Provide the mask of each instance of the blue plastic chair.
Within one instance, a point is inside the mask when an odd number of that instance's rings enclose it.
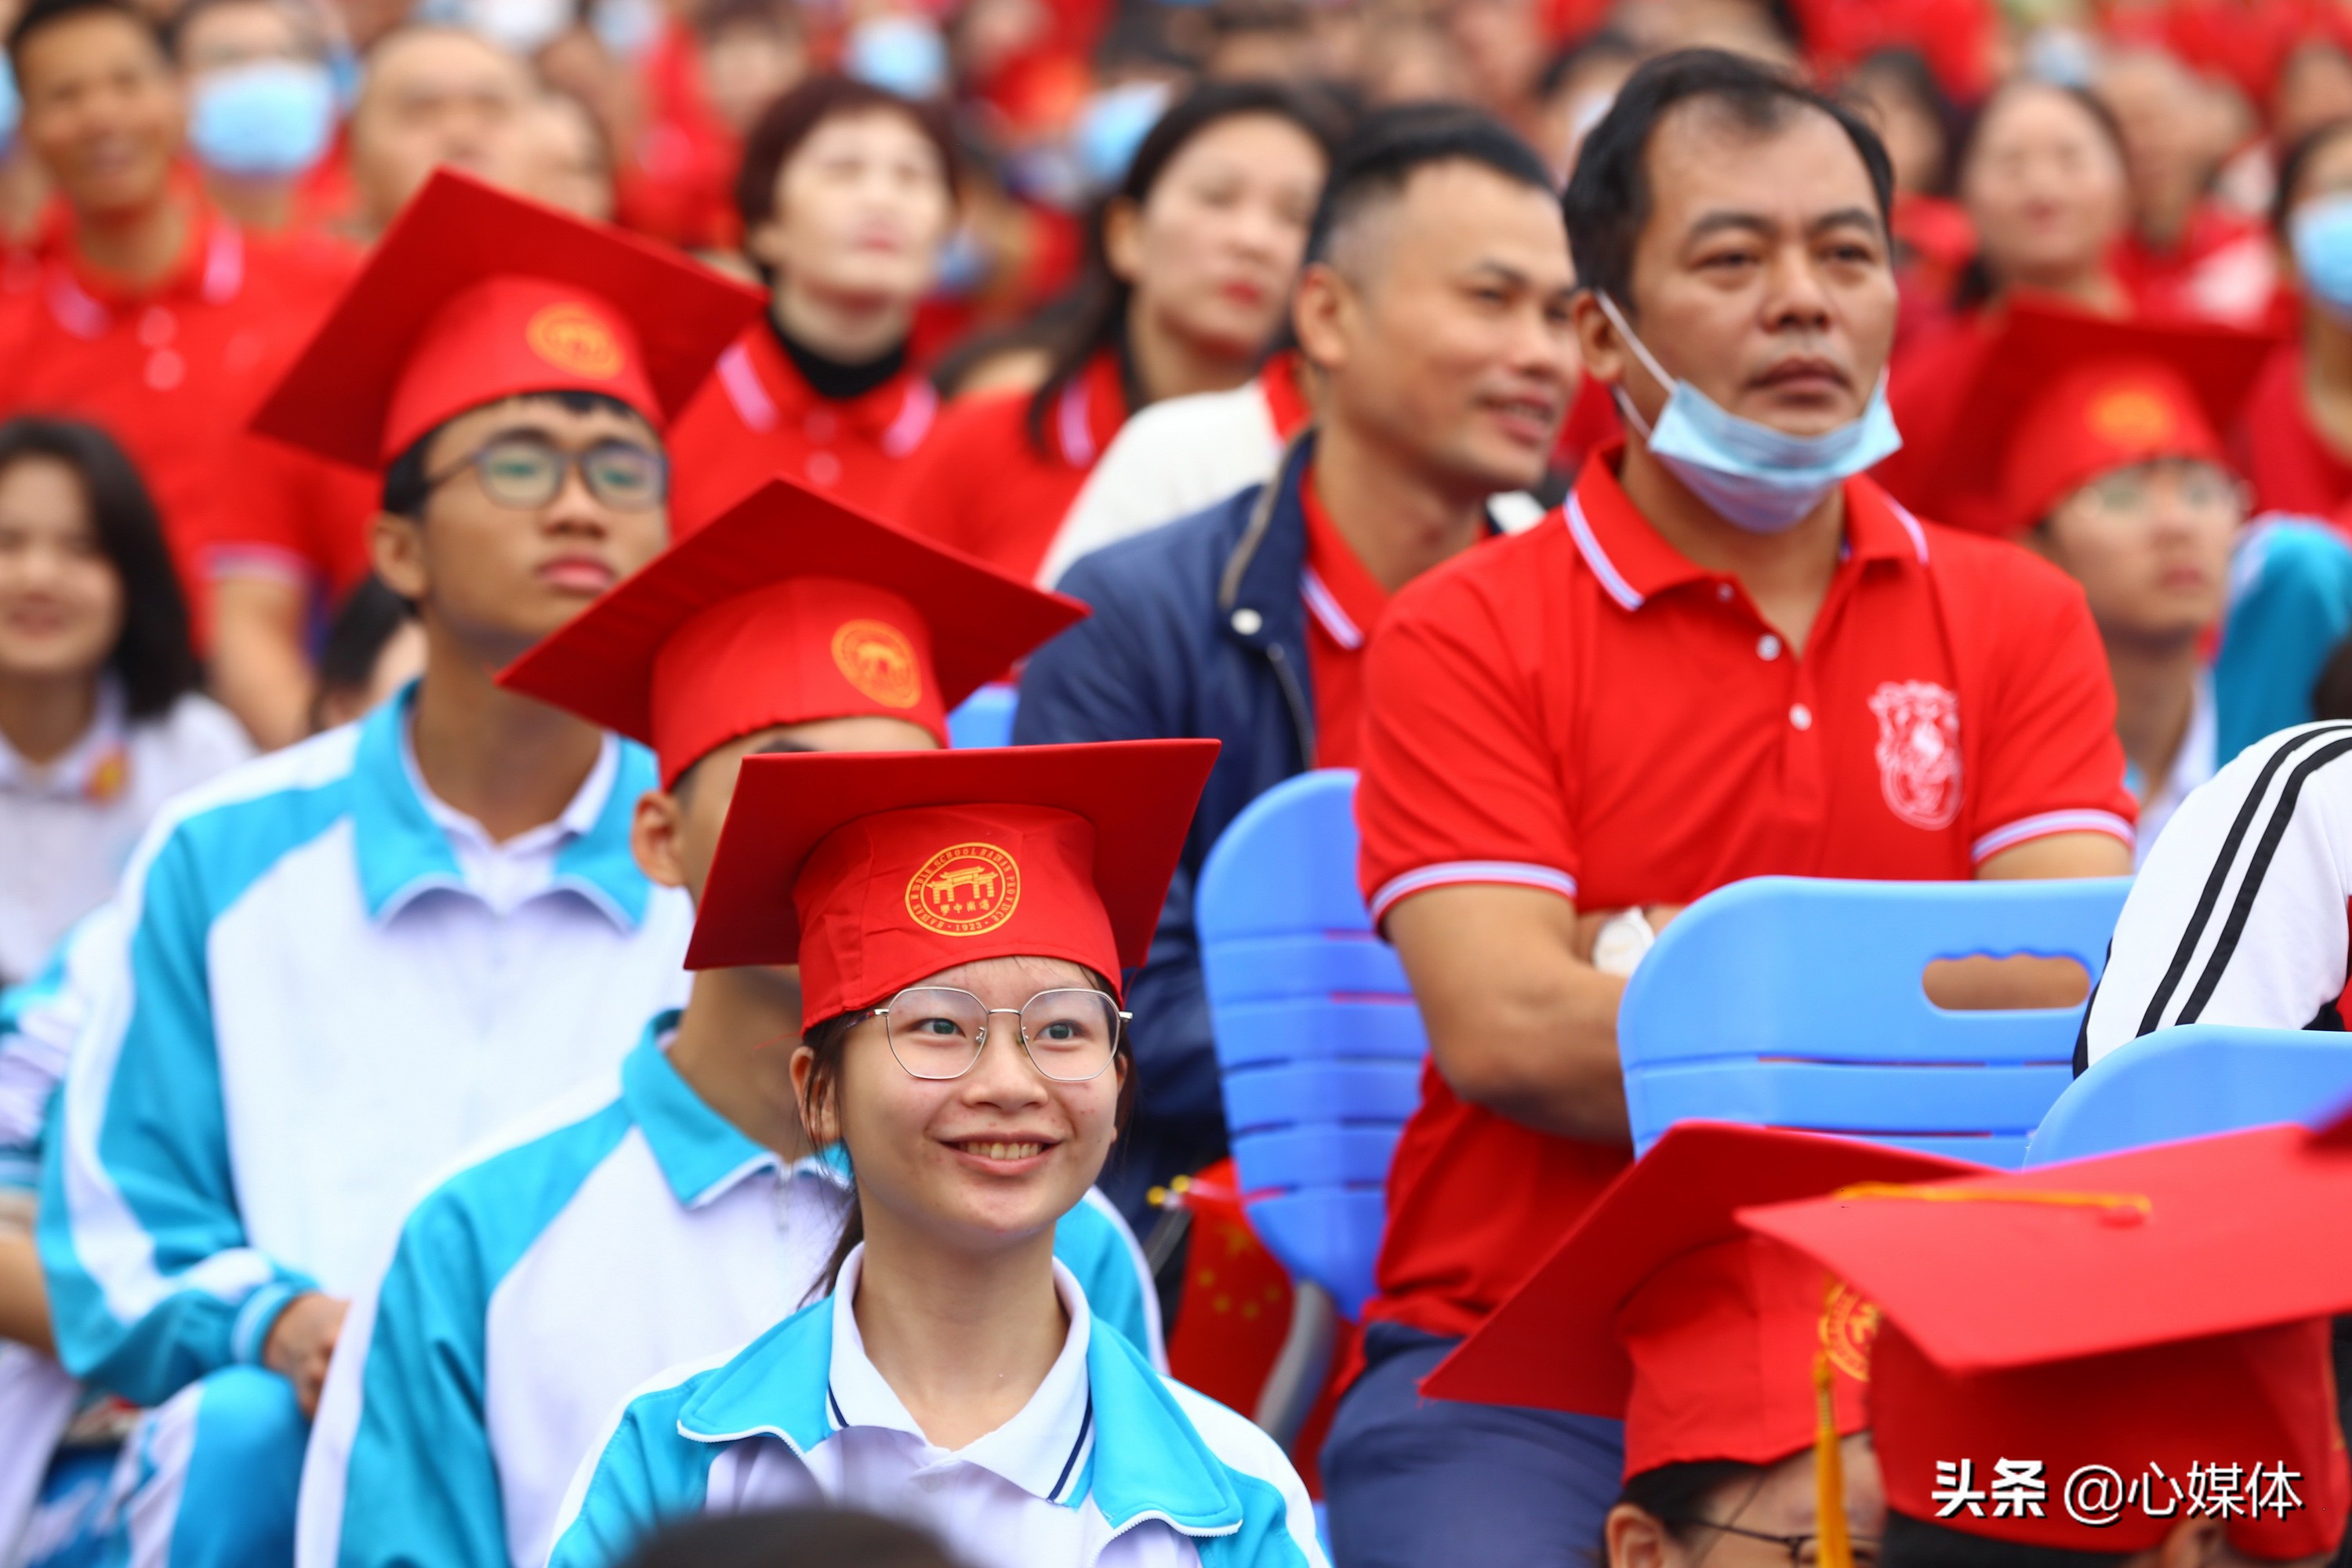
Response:
[[[982,686],[948,715],[950,740],[954,750],[1009,747],[1019,691],[1014,686],[998,683]]]
[[[1295,1279],[1318,1286],[1351,1318],[1372,1292],[1374,1265],[1385,1221],[1384,1181],[1402,1124],[1417,1106],[1427,1039],[1398,958],[1371,931],[1358,888],[1353,772],[1327,770],[1287,780],[1252,803],[1222,835],[1204,866],[1196,897],[1197,929],[1222,1077],[1229,1134],[1248,1214],[1261,1239]]]
[[[2352,1098],[2352,1037],[2340,1033],[2196,1025],[2158,1030],[2109,1052],[2064,1089],[2032,1136],[2025,1163],[2038,1165],[2285,1121],[2322,1126]]]
[[[2096,982],[2129,879],[1968,882],[1866,882],[1771,877],[1737,882],[1697,901],[1665,930],[1630,981],[1618,1020],[1621,1055],[1636,1151],[1644,1151],[1675,1121],[1700,1118],[1841,1133],[2004,1167],[2021,1163],[2028,1135],[2067,1085],[2082,1008],[1948,1012],[1927,1000],[1921,976],[1928,961],[1985,953],[2074,957]]]

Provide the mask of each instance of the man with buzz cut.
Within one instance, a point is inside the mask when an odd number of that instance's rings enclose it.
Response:
[[[422,678],[363,721],[241,768],[167,808],[131,858],[113,920],[91,924],[69,964],[84,1008],[46,1152],[38,1234],[61,1362],[92,1386],[152,1409],[125,1447],[110,1521],[133,1563],[288,1562],[305,1431],[352,1294],[379,1262],[423,1181],[496,1128],[620,1061],[650,1013],[682,994],[687,900],[650,884],[629,858],[631,813],[655,770],[646,752],[572,715],[495,685],[493,675],[661,550],[667,532],[662,426],[759,308],[753,293],[643,243],[443,174],[422,193],[255,418],[259,432],[383,478],[372,542],[375,571],[417,609],[429,651]]]
[[[625,1062],[441,1183],[406,1219],[386,1273],[357,1305],[327,1382],[304,1472],[297,1563],[320,1568],[536,1568],[545,1561],[568,1484],[629,1392],[667,1367],[733,1351],[820,1293],[845,1218],[847,1190],[836,1160],[809,1145],[788,1074],[802,1005],[795,968],[701,969],[684,1009],[659,1012]],[[943,743],[949,710],[1085,611],[778,479],[670,551],[502,674],[501,684],[651,745],[659,779],[636,803],[633,847],[649,879],[700,897],[745,757],[778,752],[929,750]],[[1095,1194],[1058,1224],[1055,1251],[1084,1288],[1093,1311],[1161,1362],[1155,1300],[1140,1250],[1108,1202]]]

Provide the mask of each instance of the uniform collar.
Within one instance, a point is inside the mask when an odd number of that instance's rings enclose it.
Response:
[[[387,921],[421,893],[436,888],[469,891],[445,829],[435,821],[411,774],[404,735],[419,683],[412,681],[392,700],[382,704],[362,721],[353,764],[353,843],[363,900],[371,920]],[[644,918],[651,889],[629,851],[630,828],[636,797],[656,783],[651,753],[607,735],[606,753],[558,820],[572,835],[557,854],[552,885],[582,895],[625,931],[635,929]]]
[[[1183,1534],[1204,1537],[1232,1534],[1244,1523],[1244,1510],[1232,1481],[1158,1374],[1119,1334],[1094,1334],[1082,1289],[1057,1259],[1055,1286],[1071,1318],[1071,1335],[1040,1392],[1013,1422],[960,1453],[1040,1497],[1073,1507],[1089,1497],[1115,1531],[1146,1517],[1158,1517]],[[900,1403],[865,1358],[860,1342],[846,1361],[839,1348],[844,1322],[855,1335],[852,1300],[863,1248],[851,1253],[833,1297],[803,1310],[754,1342],[704,1381],[680,1411],[677,1430],[689,1440],[721,1444],[761,1435],[774,1436],[804,1458],[851,1422],[918,1432]],[[1071,1389],[1055,1382],[1074,1360],[1084,1366],[1076,1384],[1077,1420],[1070,1420]],[[863,1385],[851,1364],[861,1365],[875,1387]],[[980,1450],[1000,1436],[1009,1440],[983,1457]]]
[[[1655,595],[1683,584],[1720,578],[1692,562],[1664,540],[1625,494],[1616,474],[1624,447],[1621,440],[1603,447],[1590,457],[1563,510],[1567,527],[1582,558],[1612,598],[1627,610],[1636,609]],[[1866,562],[1878,560],[1929,562],[1928,542],[1920,522],[1874,481],[1859,477],[1844,481],[1846,535],[1842,559]]]
[[[189,220],[188,238],[169,271],[150,286],[135,289],[86,266],[69,230],[59,237],[47,287],[49,307],[58,321],[75,335],[93,339],[104,335],[121,312],[169,302],[223,304],[240,294],[246,279],[246,243],[241,230],[189,191],[175,189],[174,197],[185,204]]]
[[[1129,415],[1121,355],[1108,348],[1093,356],[1061,389],[1050,406],[1047,428],[1055,449],[1066,465],[1090,470]]]
[[[1301,582],[1308,609],[1335,644],[1349,650],[1360,649],[1387,605],[1390,595],[1370,572],[1318,500],[1311,466],[1299,483],[1297,495],[1305,530],[1306,545]]]
[[[756,324],[721,355],[714,374],[746,428],[764,433],[787,425],[804,425],[809,414],[821,408],[877,444],[888,457],[906,457],[919,447],[935,422],[940,400],[928,378],[911,366],[877,387],[856,397],[835,401],[821,397],[783,352],[771,329]]]
[[[681,1012],[672,1008],[656,1015],[621,1068],[622,1100],[681,1206],[697,1209],[726,1194],[746,1178],[762,1170],[782,1170],[782,1162],[774,1152],[754,1142],[702,1100],[667,1059],[667,1042],[677,1026]],[[826,1170],[814,1158],[796,1163],[793,1169]]]

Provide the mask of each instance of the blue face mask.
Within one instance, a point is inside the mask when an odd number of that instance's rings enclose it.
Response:
[[[850,77],[919,102],[940,95],[949,84],[950,64],[945,42],[938,28],[920,17],[889,15],[859,23],[850,29],[844,53],[844,68]]]
[[[2336,316],[2352,321],[2352,194],[2322,196],[2300,205],[2289,224],[2290,244],[2298,278],[2308,294]]]
[[[203,78],[194,87],[189,127],[190,142],[200,161],[224,174],[251,178],[281,178],[300,174],[314,165],[324,153],[334,128],[336,110],[332,76],[324,65],[286,60],[264,60],[215,71]]]
[[[1071,131],[1071,148],[1081,179],[1090,191],[1106,191],[1117,185],[1125,176],[1137,150],[1165,111],[1172,93],[1167,82],[1137,79],[1095,93],[1080,107]]]
[[[1834,486],[1882,461],[1903,445],[1887,405],[1883,374],[1861,416],[1836,429],[1811,438],[1789,435],[1726,410],[1686,381],[1669,375],[1630,329],[1613,302],[1602,294],[1599,304],[1652,374],[1671,392],[1654,426],[1646,426],[1620,389],[1616,402],[1629,423],[1643,435],[1650,451],[1718,515],[1745,531],[1759,534],[1783,533],[1810,514]]]
[[[13,72],[4,61],[0,61],[0,157],[5,157],[13,151],[21,117],[21,102],[14,79]]]

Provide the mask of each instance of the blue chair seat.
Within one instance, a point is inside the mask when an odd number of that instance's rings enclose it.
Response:
[[[2293,1121],[2322,1126],[2352,1100],[2352,1037],[2338,1033],[2198,1025],[2158,1030],[2107,1053],[2062,1093],[2033,1133],[2026,1163],[2038,1165],[2269,1123]]]

